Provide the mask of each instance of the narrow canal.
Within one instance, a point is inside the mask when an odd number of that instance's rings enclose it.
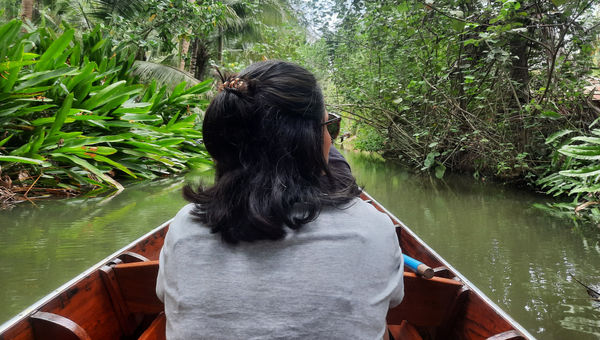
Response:
[[[589,299],[584,288],[571,279],[570,274],[600,289],[600,227],[593,225],[575,225],[571,221],[550,216],[532,207],[533,203],[545,203],[542,197],[497,185],[478,182],[466,176],[449,176],[442,181],[412,174],[395,165],[359,153],[345,152],[360,185],[401,219],[435,250],[534,335],[541,339],[596,339],[600,337],[600,304]],[[38,202],[36,206],[22,204],[11,211],[0,211],[0,323],[5,321],[87,268],[171,217],[184,203],[180,193],[182,179],[171,179],[133,185],[112,199],[96,198]]]

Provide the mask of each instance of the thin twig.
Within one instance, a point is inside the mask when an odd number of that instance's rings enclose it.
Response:
[[[28,193],[37,182],[42,175],[42,173],[40,173],[40,174],[36,179],[31,185],[25,193],[24,196],[27,200],[28,199],[27,196]]]

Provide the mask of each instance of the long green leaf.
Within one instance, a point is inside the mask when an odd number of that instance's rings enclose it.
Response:
[[[85,160],[78,157],[74,155],[68,155],[60,153],[51,153],[50,155],[55,158],[65,158],[69,160],[73,163],[90,172],[106,182],[112,185],[119,190],[123,190],[123,186],[118,182],[109,176],[105,174],[100,170],[96,167]]]
[[[600,145],[579,145],[575,146],[571,145],[566,145],[568,146],[564,146],[558,150],[561,154],[578,159],[585,160],[593,160],[600,159]]]
[[[600,184],[596,184],[596,185],[589,186],[585,186],[577,187],[573,189],[569,192],[569,196],[570,195],[577,193],[593,193],[600,192]]]
[[[213,84],[213,80],[212,79],[208,79],[200,83],[189,88],[182,93],[182,95],[193,94],[198,94],[207,92],[212,89]]]
[[[31,144],[28,154],[30,157],[34,157],[43,144],[44,141],[46,136],[45,129],[46,128],[41,128],[37,134],[36,137]]]
[[[81,146],[77,147],[63,147],[56,150],[54,152],[74,154],[78,154],[82,155],[85,154],[89,154],[93,155],[92,158],[97,154],[100,155],[110,155],[116,153],[117,151],[115,148],[103,146]]]
[[[87,78],[92,79],[92,74],[96,65],[95,63],[91,62],[85,65],[81,70],[80,68],[80,73],[70,79],[67,84],[67,90],[72,91],[79,83]]]
[[[8,156],[0,155],[0,162],[12,162],[29,164],[44,165],[50,165],[49,163],[41,160],[26,157],[12,156]]]
[[[67,144],[71,140],[75,139],[84,133],[80,131],[76,131],[72,132],[67,132],[69,133],[59,132],[53,136],[49,136],[45,139],[44,144],[42,149],[46,150],[58,147],[60,143],[61,144]],[[85,145],[84,143],[80,145]]]
[[[61,108],[57,113],[53,124],[50,130],[49,135],[50,136],[54,135],[60,130],[64,123],[71,108],[73,102],[74,94],[70,93],[65,99]]]
[[[11,69],[20,68],[27,65],[35,64],[38,61],[33,60],[29,60],[27,61],[8,61],[0,63],[0,72],[3,72]]]
[[[119,119],[129,121],[162,121],[161,117],[156,115],[140,114],[133,114],[127,113],[122,115]]]
[[[13,89],[16,91],[21,91],[52,79],[67,75],[75,74],[77,72],[77,68],[73,67],[65,67],[60,69],[48,70],[29,74],[21,78],[21,82]]]
[[[98,92],[94,94],[80,106],[85,109],[92,110],[97,107],[105,103],[111,99],[113,95],[118,93],[123,90],[121,88],[125,86],[126,82],[124,79],[115,83],[108,85]]]
[[[15,134],[12,134],[2,140],[0,142],[0,147],[7,143],[14,135]]]
[[[566,129],[568,130],[562,130],[554,133],[547,137],[545,144],[550,144],[556,140],[564,136],[573,132],[574,131],[570,130]]]
[[[596,175],[600,174],[600,165],[593,165],[595,166],[590,166],[578,169],[560,171],[559,174],[563,176],[572,177],[587,177]]]
[[[171,138],[166,138],[153,142],[156,144],[164,147],[176,145],[181,143],[185,141],[185,138],[181,137],[175,137]]]
[[[594,137],[582,136],[578,136],[571,139],[574,141],[580,141],[588,143],[596,144],[600,144],[600,137]]]
[[[48,104],[46,105],[42,105],[25,108],[18,110],[17,114],[12,114],[11,117],[18,117],[32,113],[46,110],[50,108],[56,107],[56,105]]]
[[[54,63],[55,59],[60,56],[70,43],[73,39],[74,33],[74,29],[69,29],[64,32],[59,38],[54,41],[42,55],[39,61],[36,66],[35,71],[41,71],[49,69]]]
[[[15,49],[14,54],[8,58],[11,61],[20,63],[19,65],[13,66],[7,65],[5,70],[0,70],[0,73],[6,73],[9,75],[0,77],[0,92],[11,92],[11,91],[19,76],[19,74],[23,66],[25,66],[21,64],[25,61],[23,60],[24,54],[24,44],[22,41]],[[30,62],[31,60],[26,61]]]
[[[134,178],[138,177],[129,169],[123,165],[119,163],[108,158],[98,154],[94,157],[93,158],[97,161],[105,162],[106,163],[113,166],[129,175]]]
[[[13,105],[5,108],[0,108],[0,118],[4,117],[13,116],[17,116],[21,115],[17,112],[29,105],[28,103],[14,105],[14,102]]]
[[[85,137],[75,138],[65,142],[64,145],[66,147],[75,147],[87,145],[94,145],[100,143],[107,143],[118,142],[122,141],[131,137],[130,133],[123,134],[111,136],[89,137]]]
[[[0,47],[4,48],[10,45],[15,39],[17,37],[21,27],[22,23],[20,20],[15,19],[1,26],[0,27]]]

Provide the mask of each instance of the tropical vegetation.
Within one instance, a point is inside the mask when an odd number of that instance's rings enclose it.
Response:
[[[588,201],[597,201],[599,165],[598,130],[593,130],[600,107],[586,88],[598,68],[593,57],[598,48],[600,21],[597,3],[593,1],[566,1],[504,0],[491,2],[444,0],[402,0],[398,1],[337,1],[334,8],[338,21],[334,28],[325,23],[323,35],[317,45],[321,52],[321,59],[313,59],[335,86],[330,102],[332,107],[357,121],[347,129],[354,133],[358,132],[357,147],[380,151],[386,158],[401,161],[413,168],[431,172],[441,179],[447,170],[472,173],[477,178],[486,177],[556,193],[576,196],[569,209],[589,206]],[[375,131],[379,138],[372,138]]]
[[[201,135],[196,128],[198,115],[207,101],[196,96],[211,89],[211,81],[206,81],[187,88],[185,83],[181,83],[168,93],[166,86],[158,87],[155,81],[148,86],[139,85],[129,73],[134,59],[121,51],[115,51],[111,43],[97,28],[83,35],[81,40],[75,39],[73,28],[59,34],[45,26],[26,34],[21,33],[22,21],[14,20],[0,27],[0,54],[2,58],[0,84],[0,140],[3,181],[5,187],[12,188],[12,178],[22,182],[34,180],[39,187],[63,188],[60,193],[79,192],[81,187],[105,188],[109,186],[122,189],[117,177],[150,178],[182,170],[200,163],[208,162],[199,142]]]
[[[600,17],[598,5],[592,0],[500,0],[487,3],[473,0],[308,1],[298,0],[128,0],[1,0],[5,33],[1,37],[0,152],[3,182],[23,180],[20,191],[38,187],[61,188],[70,192],[120,187],[123,179],[152,178],[207,164],[198,125],[207,97],[212,92],[211,70],[214,66],[234,72],[253,62],[270,57],[299,62],[319,75],[330,107],[345,116],[345,134],[354,148],[377,152],[388,158],[442,178],[447,171],[469,172],[476,178],[492,178],[568,198],[569,203],[556,205],[571,212],[600,214],[594,207],[600,203],[600,127],[596,123],[600,107],[588,85],[598,76]]]
[[[282,18],[289,13],[276,2],[226,1],[126,1],[102,0],[4,1],[3,23],[0,32],[0,201],[28,200],[53,195],[73,195],[85,192],[92,194],[111,189],[122,190],[123,180],[150,179],[212,164],[202,145],[200,129],[201,115],[208,102],[206,96],[212,89],[212,80],[207,76],[211,65],[223,65],[225,58],[239,60],[228,63],[230,67],[242,67],[243,56],[232,51],[242,43],[247,51],[262,51],[268,47],[261,32],[273,33],[268,24],[283,24]],[[18,13],[22,20],[13,19]]]

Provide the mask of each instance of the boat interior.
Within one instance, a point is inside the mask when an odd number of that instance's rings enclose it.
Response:
[[[162,303],[156,296],[155,287],[158,270],[158,258],[167,227],[157,231],[106,263],[89,272],[65,289],[32,310],[26,312],[0,335],[1,340],[13,339],[18,340],[50,339],[81,340],[110,339],[165,339],[166,320]],[[506,340],[527,339],[466,285],[446,267],[440,265],[434,267],[435,275],[432,279],[424,279],[409,271],[404,272],[405,294],[403,302],[397,307],[390,310],[387,316],[388,328],[393,339],[473,339]],[[405,253],[436,265],[439,260],[419,247],[418,241],[401,232],[403,227],[398,226],[398,236]]]

